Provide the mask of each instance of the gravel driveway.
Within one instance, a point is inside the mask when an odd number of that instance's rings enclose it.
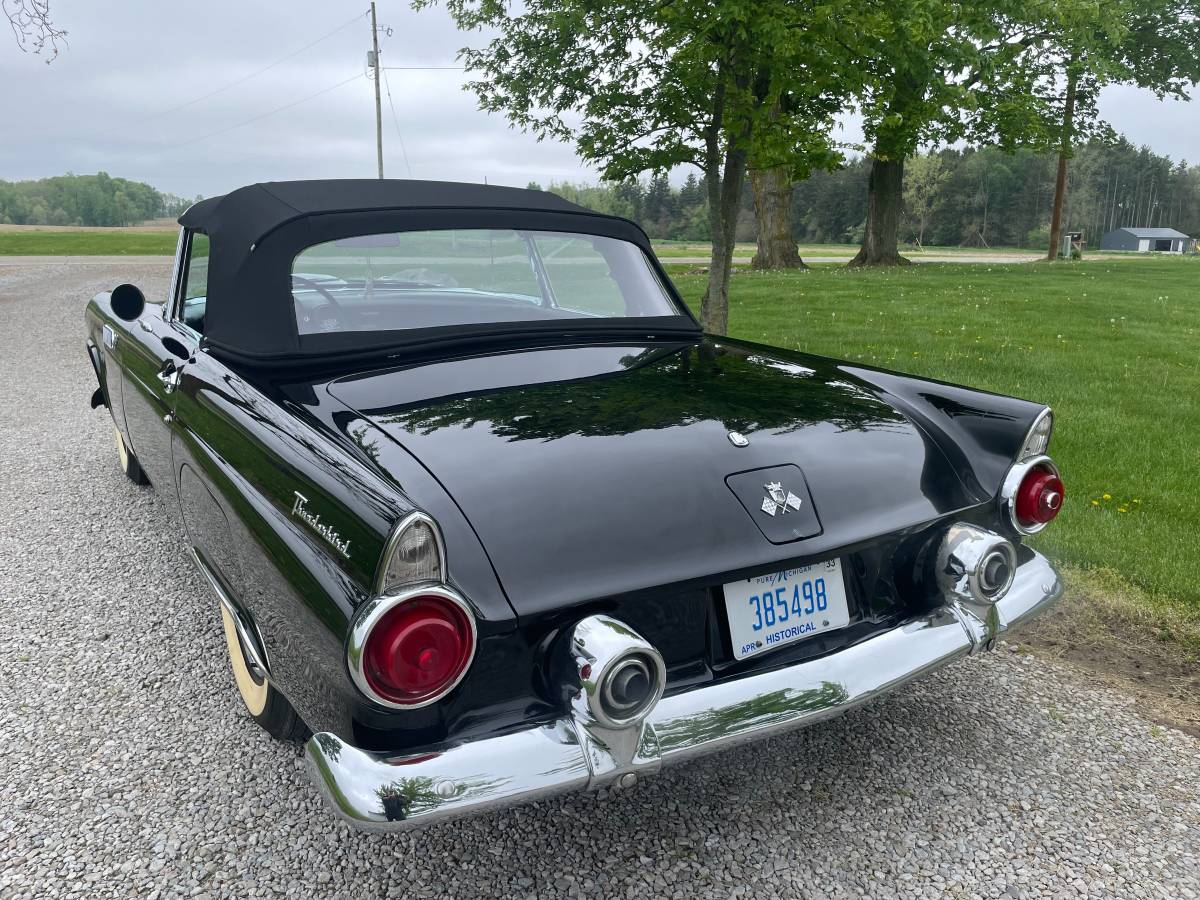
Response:
[[[163,498],[127,482],[117,469],[108,416],[87,409],[93,378],[83,350],[82,309],[90,295],[124,277],[161,296],[168,275],[162,266],[62,266],[0,267],[0,875],[0,896],[373,896],[658,897],[1195,897],[1200,896],[1200,740],[1148,723],[1125,697],[1091,690],[1070,672],[1008,649],[962,663],[831,723],[665,772],[624,793],[572,797],[400,836],[361,836],[333,819],[307,782],[298,750],[275,744],[243,715],[227,666],[216,604],[187,563],[181,531]]]

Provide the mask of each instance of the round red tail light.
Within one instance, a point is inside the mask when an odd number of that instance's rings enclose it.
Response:
[[[461,680],[473,657],[476,639],[473,618],[462,602],[443,588],[426,588],[411,595],[374,601],[384,606],[368,612],[365,622],[355,626],[350,653],[351,669],[359,686],[372,698],[388,706],[409,707],[425,705],[443,696]],[[361,638],[360,647],[353,646]]]
[[[1015,515],[1018,523],[1025,528],[1036,528],[1046,525],[1056,517],[1061,509],[1065,494],[1064,484],[1056,471],[1048,465],[1038,465],[1029,469],[1022,479],[1017,489],[1014,504]]]

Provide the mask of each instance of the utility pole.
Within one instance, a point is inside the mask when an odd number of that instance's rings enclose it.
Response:
[[[380,81],[381,71],[375,1],[370,3],[370,7],[373,49],[373,63],[375,71],[374,84],[376,133],[378,178],[383,180],[384,176],[382,133],[381,97]]]
[[[1058,258],[1064,196],[1067,188],[1067,165],[1072,143],[1078,74],[1074,69],[1076,58],[1072,57],[1068,62],[1067,91],[1062,126],[1050,231],[1050,245],[1047,259],[1054,262]]]

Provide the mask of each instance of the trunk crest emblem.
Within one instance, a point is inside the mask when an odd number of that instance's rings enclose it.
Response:
[[[749,443],[749,439],[738,431],[731,431],[727,433],[729,441],[736,447],[746,447]]]
[[[786,491],[780,482],[771,482],[764,485],[766,496],[762,499],[761,510],[770,516],[784,515],[792,511],[798,511],[801,507],[803,501],[800,497],[790,491]]]

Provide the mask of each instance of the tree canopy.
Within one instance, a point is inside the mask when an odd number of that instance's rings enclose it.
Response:
[[[1045,33],[1044,15],[1034,11],[1044,0],[1004,0],[967,4],[946,0],[912,0],[902,3],[885,2],[872,9],[869,28],[858,31],[854,40],[866,78],[858,103],[872,164],[868,183],[867,212],[862,247],[852,265],[888,265],[903,262],[896,245],[903,192],[905,161],[922,146],[941,145],[965,139],[1014,146],[1038,129],[1037,99],[1028,89],[1037,75],[1031,60]]]
[[[147,184],[109,176],[105,171],[93,175],[67,175],[28,181],[8,182],[0,181],[0,224],[115,226],[138,224],[149,219],[178,216],[192,202],[159,191]]]
[[[713,247],[708,286],[700,311],[707,328],[720,334],[725,330],[732,249],[745,173],[750,165],[786,165],[794,178],[839,159],[831,139],[833,117],[857,86],[857,70],[849,64],[839,36],[841,7],[815,0],[679,0],[669,3],[646,3],[641,0],[529,0],[516,10],[501,0],[445,0],[448,11],[463,31],[489,30],[494,36],[480,46],[463,49],[461,57],[476,79],[468,83],[483,109],[503,113],[513,124],[540,136],[571,141],[583,159],[596,164],[605,178],[618,180],[689,164],[703,171]],[[419,9],[435,0],[415,0]]]
[[[1044,33],[1036,60],[1037,76],[1028,93],[1039,103],[1040,138],[1030,142],[1058,153],[1056,189],[1049,236],[1049,258],[1055,259],[1067,186],[1068,161],[1077,142],[1108,133],[1108,125],[1099,118],[1096,107],[1101,88],[1111,84],[1133,84],[1153,92],[1160,99],[1167,96],[1189,99],[1187,88],[1200,80],[1200,0],[1186,0],[1168,5],[1143,4],[1135,0],[1091,0],[1081,3],[1052,5],[1045,10]]]
[[[911,157],[905,171],[905,199],[898,227],[901,242],[948,246],[1045,247],[1048,237],[1055,178],[1055,160],[1028,147],[1009,153],[997,147],[949,148]],[[1093,248],[1102,234],[1121,226],[1167,226],[1200,237],[1200,166],[1170,159],[1123,139],[1088,142],[1075,149],[1063,219],[1065,228],[1082,231]],[[596,210],[637,220],[654,239],[701,241],[709,239],[705,194],[695,178],[673,188],[662,176],[646,180],[594,185],[548,184],[547,189]],[[790,194],[792,237],[803,243],[860,243],[865,226],[867,182],[872,160],[859,157],[832,171],[820,171],[792,185]],[[755,220],[748,195],[743,197],[736,235],[739,241],[755,240]]]

